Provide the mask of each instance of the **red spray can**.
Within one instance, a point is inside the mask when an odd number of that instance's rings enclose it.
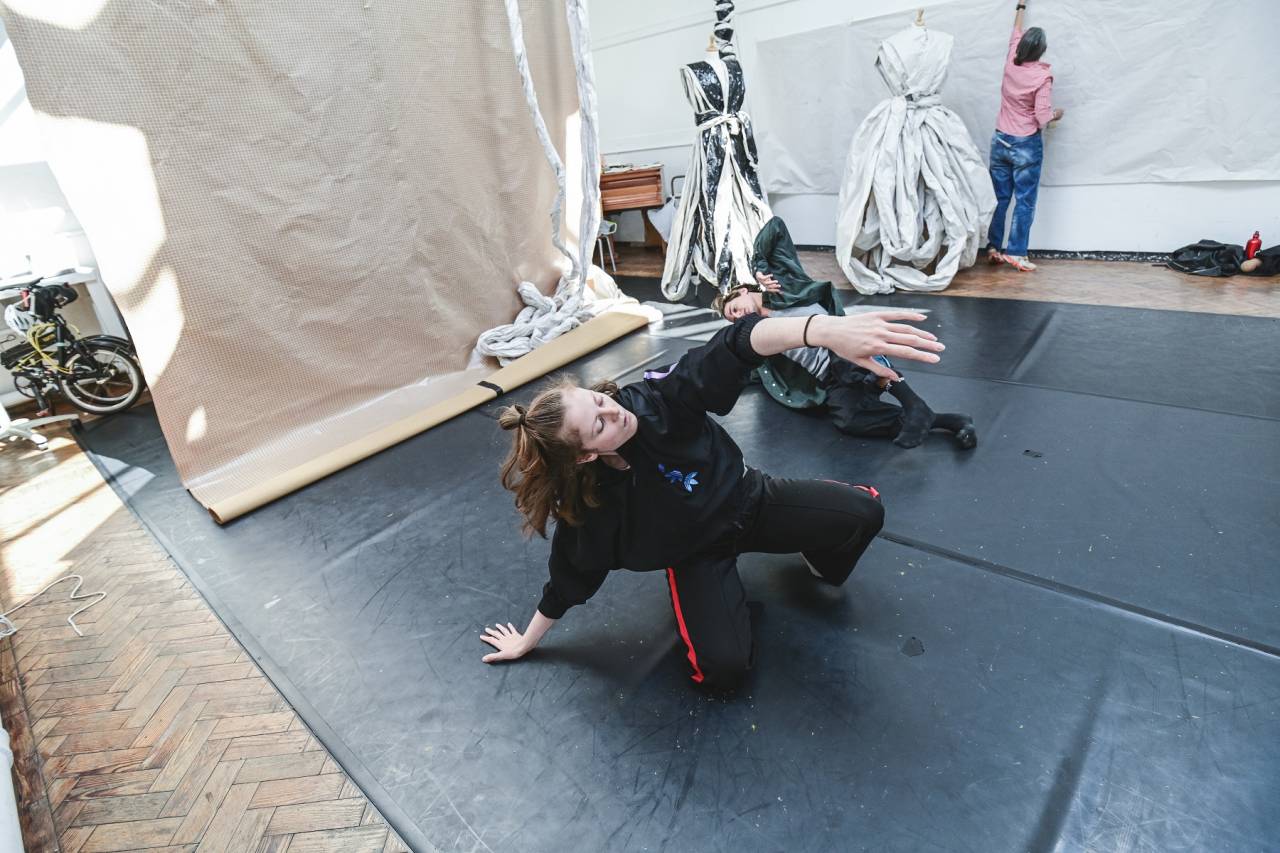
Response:
[[[1260,232],[1255,231],[1253,235],[1248,241],[1245,247],[1245,255],[1246,259],[1253,259],[1257,253],[1261,248]]]

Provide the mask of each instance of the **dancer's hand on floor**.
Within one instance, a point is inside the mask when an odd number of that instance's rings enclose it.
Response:
[[[883,355],[893,358],[935,363],[941,359],[935,354],[945,349],[934,334],[899,321],[919,322],[928,318],[917,312],[888,310],[863,313],[840,317],[816,317],[809,335],[809,342],[824,346],[850,361],[861,366],[882,378],[897,381],[901,377],[889,367],[872,359],[876,355]]]
[[[510,622],[505,626],[499,624],[493,627],[487,627],[480,639],[494,647],[497,651],[483,656],[482,661],[488,663],[519,659],[527,653],[528,649],[524,636]]]

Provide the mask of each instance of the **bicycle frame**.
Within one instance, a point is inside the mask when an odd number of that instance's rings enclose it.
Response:
[[[27,332],[25,343],[29,349],[6,366],[15,377],[25,377],[30,383],[36,399],[42,409],[48,408],[48,399],[45,392],[51,390],[61,376],[70,376],[74,371],[70,364],[73,357],[80,354],[80,370],[87,368],[97,372],[97,364],[89,355],[89,349],[85,345],[86,339],[77,338],[76,330],[59,314],[53,314],[50,319],[36,322]]]

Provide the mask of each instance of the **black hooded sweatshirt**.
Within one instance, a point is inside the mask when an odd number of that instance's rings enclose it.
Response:
[[[762,474],[745,466],[739,446],[709,414],[727,415],[762,359],[750,346],[750,333],[761,316],[749,315],[720,331],[707,343],[688,351],[671,369],[646,373],[643,380],[621,388],[615,400],[636,417],[636,434],[616,451],[631,467],[621,471],[596,460],[599,507],[587,510],[579,527],[556,522],[549,565],[550,580],[545,584],[538,610],[546,617],[559,620],[569,608],[590,599],[612,570],[655,571],[682,564],[695,555],[724,547],[750,522],[758,507],[763,485]]]

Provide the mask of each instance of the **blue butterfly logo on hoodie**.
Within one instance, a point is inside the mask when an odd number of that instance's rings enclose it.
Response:
[[[682,487],[688,492],[692,492],[694,487],[700,483],[697,479],[698,471],[691,472],[687,475],[676,469],[668,470],[663,464],[659,463],[657,467],[668,482],[678,487]]]

